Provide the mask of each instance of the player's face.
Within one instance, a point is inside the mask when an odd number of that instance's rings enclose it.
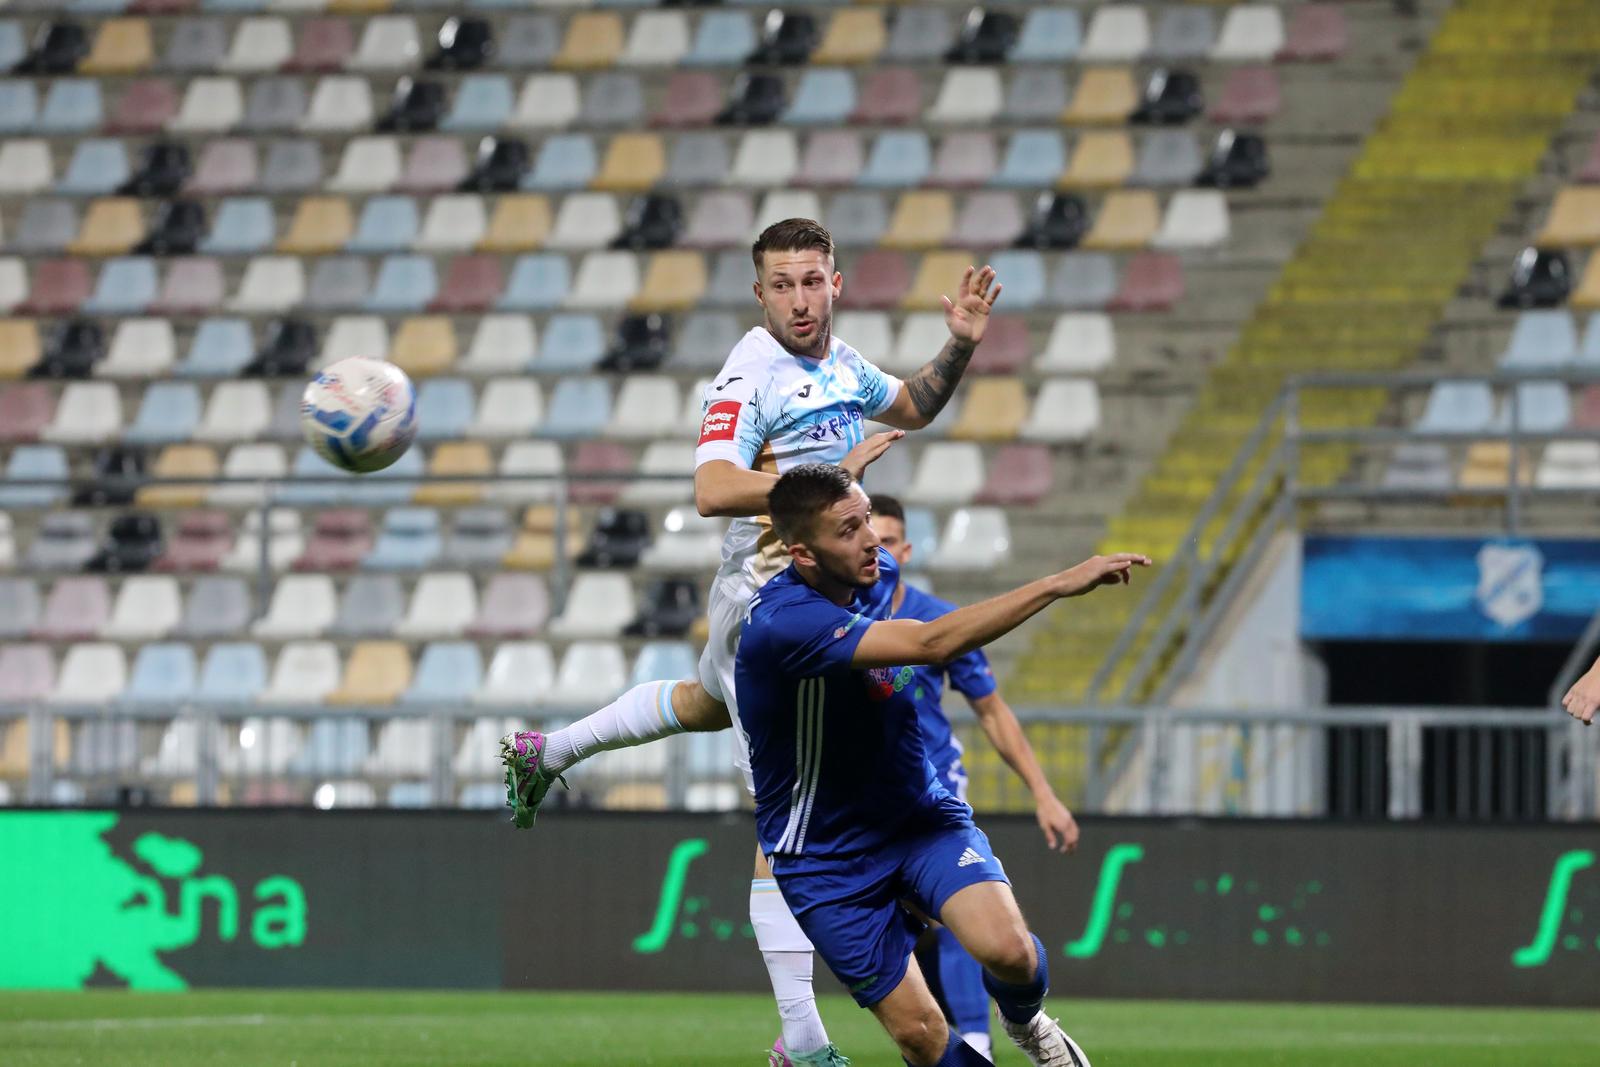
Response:
[[[857,485],[851,493],[825,510],[814,522],[806,547],[819,570],[831,581],[851,587],[870,586],[879,579],[878,550],[881,540],[870,522],[870,499]]]
[[[877,534],[884,549],[902,566],[906,565],[912,553],[912,547],[906,537],[904,523],[901,519],[880,515],[872,515],[870,523]]]
[[[831,309],[842,288],[842,276],[834,270],[831,257],[817,250],[768,252],[763,254],[764,264],[753,290],[764,309],[767,328],[784,347],[794,353],[820,359],[826,355],[831,335]]]

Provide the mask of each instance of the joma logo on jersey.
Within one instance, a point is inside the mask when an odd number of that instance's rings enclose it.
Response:
[[[866,671],[866,682],[869,699],[879,703],[888,699],[894,694],[903,691],[911,682],[914,676],[913,668],[908,666],[899,668],[876,668]]]
[[[737,401],[723,401],[711,405],[704,416],[700,438],[701,444],[713,441],[734,439],[736,426],[741,404]]]

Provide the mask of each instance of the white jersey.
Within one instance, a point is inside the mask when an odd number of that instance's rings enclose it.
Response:
[[[839,463],[865,436],[865,422],[887,411],[898,395],[901,381],[879,369],[842,340],[832,337],[827,357],[819,360],[789,353],[764,327],[753,328],[739,341],[703,395],[703,421],[695,457],[696,465],[723,459],[746,468],[779,474],[805,462]],[[742,576],[754,591],[787,565],[788,557],[765,515],[734,519],[724,540],[719,577]]]

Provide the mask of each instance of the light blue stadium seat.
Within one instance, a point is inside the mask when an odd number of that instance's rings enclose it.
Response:
[[[1523,311],[1518,317],[1508,346],[1499,359],[1500,366],[1509,369],[1526,369],[1561,366],[1573,362],[1578,354],[1578,339],[1576,327],[1572,317],[1565,309]]]
[[[412,255],[390,255],[383,260],[372,292],[365,303],[368,308],[377,311],[410,311],[424,309],[434,297],[438,286],[435,266],[431,257]]]
[[[27,486],[6,484],[16,479],[67,479],[70,469],[64,451],[56,445],[22,445],[12,449],[5,468],[4,479],[0,479],[0,508],[39,508],[52,505],[66,499],[66,488],[54,486]]]
[[[133,423],[123,433],[124,442],[139,444],[162,444],[185,441],[190,438],[201,417],[202,404],[198,388],[192,383],[172,381],[159,381],[146,388]]]
[[[509,310],[538,310],[559,307],[564,303],[571,282],[570,269],[567,259],[560,254],[540,253],[520,256],[514,263],[504,291],[498,303],[499,308]]]
[[[997,277],[1006,279],[1004,296],[1009,300],[1015,296],[1012,306],[1020,310],[1032,309],[1042,303],[1045,292],[1045,268],[1043,258],[1038,252],[1025,250],[995,252],[990,258],[990,265],[994,267]]]
[[[356,487],[357,476],[352,474],[341,480],[349,483],[330,482],[314,484],[303,483],[292,480],[278,489],[275,499],[283,504],[296,507],[307,507],[327,505],[350,501]],[[342,472],[320,457],[307,445],[298,450],[290,472],[291,479],[312,478],[339,478]]]
[[[992,180],[992,184],[1005,187],[1052,187],[1066,168],[1067,157],[1065,145],[1059,132],[1045,130],[1022,130],[1012,136],[998,172]]]
[[[35,129],[39,102],[36,88],[31,81],[19,80],[0,81],[0,133],[21,133]]]
[[[85,195],[98,195],[111,193],[128,179],[130,172],[125,146],[119,140],[87,139],[77,142],[65,172],[57,186],[61,192]]]
[[[483,668],[481,656],[476,645],[466,641],[441,641],[431,643],[424,648],[418,660],[410,687],[400,698],[401,703],[459,703],[470,700],[482,683]]]
[[[1030,9],[1024,19],[1019,33],[1018,42],[1009,57],[1011,63],[1034,62],[1044,63],[1069,61],[1077,54],[1082,42],[1082,27],[1079,12],[1069,8],[1039,5]]]
[[[126,10],[132,0],[68,0],[67,9],[75,13],[117,14]]]
[[[270,202],[264,197],[237,197],[223,200],[217,209],[209,232],[199,245],[200,251],[208,253],[251,253],[267,248],[274,241],[274,219]]]
[[[422,383],[418,391],[416,412],[419,439],[428,440],[446,440],[464,437],[474,417],[475,399],[471,383],[461,379],[431,379]]]
[[[128,684],[119,697],[123,703],[181,703],[193,699],[197,689],[197,664],[193,649],[184,643],[159,643],[144,646],[140,649],[131,671]]]
[[[630,687],[653,681],[671,680],[694,677],[698,660],[693,648],[687,641],[650,641],[642,647],[634,664]]]
[[[442,539],[438,512],[431,508],[403,507],[388,511],[373,548],[363,560],[363,568],[374,570],[422,570],[438,558],[442,549]]]
[[[931,167],[931,149],[926,133],[914,130],[895,130],[880,134],[874,142],[863,170],[857,179],[857,183],[864,186],[884,188],[901,188],[918,185],[925,180]]]
[[[346,250],[354,252],[382,252],[397,251],[410,248],[416,239],[420,226],[418,209],[414,199],[406,196],[383,196],[370,199],[364,205],[353,235],[346,245]]]
[[[1109,254],[1096,252],[1075,252],[1060,256],[1050,277],[1046,300],[1053,306],[1061,308],[1103,308],[1117,293],[1118,279],[1115,262]]]
[[[0,69],[10,70],[26,53],[26,46],[22,30],[17,21],[8,19],[0,23]]]
[[[511,84],[505,76],[496,74],[475,74],[463,79],[458,88],[450,111],[440,123],[440,128],[447,130],[492,130],[503,126],[510,117],[514,104],[514,96]]]
[[[727,11],[710,11],[702,17],[688,54],[682,62],[689,66],[737,66],[742,64],[757,43],[756,32],[750,16],[744,13]]]
[[[539,429],[545,436],[570,439],[594,437],[600,433],[610,417],[611,395],[606,381],[596,377],[576,377],[561,380],[551,394],[545,420]]]
[[[118,257],[106,261],[101,268],[95,289],[81,307],[85,312],[105,314],[133,314],[145,310],[156,298],[160,286],[155,260],[145,257]]]
[[[103,120],[103,110],[99,82],[91,79],[59,78],[52,81],[38,116],[37,128],[50,132],[80,132],[99,128]]]
[[[520,184],[523,189],[541,191],[576,189],[586,187],[596,173],[598,165],[596,149],[592,138],[584,134],[571,133],[557,135],[546,139],[541,146],[533,166],[524,176]]]
[[[1590,316],[1585,329],[1582,344],[1577,357],[1578,363],[1591,367],[1600,363],[1600,312],[1595,312]]]
[[[906,507],[905,529],[907,540],[913,547],[914,555],[925,560],[934,557],[938,544],[938,522],[931,510],[921,507]]]
[[[1551,381],[1520,382],[1515,389],[1519,431],[1533,433],[1555,433],[1566,429],[1572,420],[1572,404],[1568,388],[1564,383]],[[1500,419],[1508,428],[1511,421],[1509,408]]]
[[[267,685],[268,669],[265,654],[259,645],[247,642],[214,644],[206,655],[195,695],[199,700],[242,703],[254,701]]]
[[[389,788],[386,797],[387,806],[396,809],[420,809],[429,807],[433,803],[431,786],[428,782],[406,781],[394,782]]]
[[[783,117],[784,122],[791,125],[843,125],[856,108],[857,92],[854,76],[847,70],[836,68],[813,68],[805,71],[799,82],[792,101]]]
[[[200,323],[193,338],[186,359],[175,369],[178,375],[187,377],[218,378],[235,377],[248,364],[253,354],[253,343],[249,325],[245,320],[229,318],[209,318]]]
[[[506,789],[504,785],[492,782],[476,782],[465,785],[461,790],[459,804],[463,809],[484,810],[498,809],[504,805]]]
[[[266,5],[266,0],[201,0],[200,6],[202,10],[233,12],[245,12],[261,10]]]
[[[1490,429],[1495,423],[1494,397],[1488,384],[1481,382],[1446,381],[1434,385],[1428,397],[1424,413],[1413,428],[1419,431],[1430,433],[1481,433]]]
[[[359,773],[369,754],[368,724],[365,719],[351,717],[334,719],[319,719],[313,722],[303,747],[290,762],[288,770],[293,774],[314,775],[353,775]]]
[[[732,732],[724,730],[715,732],[699,731],[686,734],[688,753],[686,761],[691,778],[718,778],[728,775],[730,767],[735,766],[736,754]]]
[[[602,324],[597,316],[578,313],[564,313],[551,316],[545,328],[538,357],[532,367],[537,372],[580,373],[593,369],[606,352],[606,343]]]

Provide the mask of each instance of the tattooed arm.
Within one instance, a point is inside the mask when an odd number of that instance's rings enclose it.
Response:
[[[950,339],[935,358],[906,380],[896,399],[882,416],[883,422],[905,429],[921,429],[931,423],[946,406],[963,376],[973,354],[983,337],[991,309],[1002,288],[996,281],[994,269],[986,266],[980,270],[970,267],[965,270],[956,301],[942,296]]]

